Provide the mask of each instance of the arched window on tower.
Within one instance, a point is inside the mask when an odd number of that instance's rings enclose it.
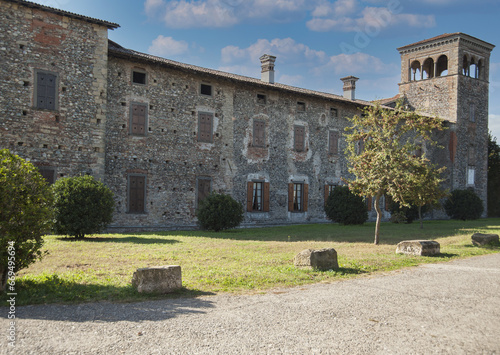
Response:
[[[427,79],[435,77],[434,76],[434,60],[431,58],[427,58],[429,59],[426,59],[423,65],[423,79]]]
[[[444,76],[448,75],[448,59],[446,55],[442,55],[438,58],[437,65],[437,71],[436,76]]]
[[[467,55],[464,55],[463,60],[462,68],[462,72],[464,76],[469,76],[469,61]]]
[[[473,78],[478,78],[478,67],[476,63],[474,58],[473,57],[470,63],[469,72],[469,76]]]
[[[412,62],[410,69],[410,81],[417,81],[422,79],[421,70],[421,65],[419,61],[417,60],[416,60]]]

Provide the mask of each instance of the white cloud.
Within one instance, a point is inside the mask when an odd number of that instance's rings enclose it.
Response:
[[[153,40],[152,45],[148,48],[149,53],[160,56],[168,57],[173,56],[184,54],[189,50],[189,44],[184,41],[177,41],[171,37],[167,37],[160,35],[155,39]]]
[[[382,62],[379,58],[363,53],[358,52],[353,54],[342,54],[330,57],[328,63],[315,69],[314,73],[319,76],[326,72],[332,72],[338,75],[356,75],[364,73],[378,74],[391,72],[399,70],[393,65],[388,65]]]
[[[322,32],[331,31],[337,31],[350,32],[361,31],[373,36],[385,29],[403,24],[410,27],[425,28],[434,27],[436,23],[434,15],[421,15],[417,14],[401,13],[402,7],[385,8],[387,7],[366,7],[360,12],[360,16],[345,16],[353,13],[356,5],[353,1],[343,0],[348,6],[343,7],[341,6],[331,8],[331,11],[313,12],[314,17],[307,22],[307,26],[310,30]]]
[[[266,54],[277,56],[277,63],[282,62],[304,62],[319,63],[324,62],[327,58],[326,52],[321,51],[317,51],[310,48],[307,45],[297,42],[291,38],[285,38],[283,39],[277,38],[272,40],[260,39],[253,44],[246,48],[241,48],[234,46],[228,46],[222,49],[221,54],[223,63],[229,63],[245,61],[249,61],[253,63],[260,63],[259,59],[261,55]]]

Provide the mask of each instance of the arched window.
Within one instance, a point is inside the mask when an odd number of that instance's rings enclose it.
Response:
[[[437,71],[436,76],[444,76],[448,75],[448,59],[446,55],[442,55],[438,58],[437,65]]]
[[[410,69],[410,81],[417,81],[422,79],[421,72],[421,66],[420,62],[416,60],[417,61],[412,62]]]
[[[462,72],[464,76],[469,76],[469,61],[467,55],[464,55],[463,60],[463,62],[462,66],[463,70]]]
[[[476,63],[474,58],[473,57],[470,63],[469,69],[469,73],[470,77],[474,78],[478,78],[478,67]]]
[[[423,79],[427,79],[435,77],[434,76],[434,60],[431,58],[427,58],[429,59],[426,59],[423,65]]]

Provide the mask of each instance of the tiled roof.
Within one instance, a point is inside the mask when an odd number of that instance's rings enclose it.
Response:
[[[120,25],[115,23],[89,17],[58,9],[43,5],[38,4],[30,1],[20,0],[3,0],[10,2],[19,4],[28,7],[38,9],[60,15],[92,23],[101,25],[107,27],[110,29],[114,29],[120,27]]]
[[[364,100],[350,100],[338,95],[311,90],[296,87],[277,83],[268,83],[258,79],[211,69],[183,63],[139,52],[125,48],[115,42],[110,40],[108,49],[110,54],[117,57],[134,59],[162,65],[176,69],[201,74],[215,76],[222,79],[231,80],[259,86],[268,89],[277,89],[297,94],[301,94],[337,101],[344,102],[361,106],[372,105],[372,103]]]
[[[468,39],[482,44],[491,49],[493,49],[495,46],[489,43],[472,36],[460,32],[457,32],[453,33],[447,33],[431,38],[397,48],[398,52],[399,51],[427,43],[434,41],[436,41],[455,36]]]
[[[390,98],[382,99],[373,101],[382,104],[380,105],[385,105],[396,101],[400,98],[400,94],[396,94],[396,95]]]

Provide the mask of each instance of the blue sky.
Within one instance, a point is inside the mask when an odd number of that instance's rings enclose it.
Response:
[[[341,77],[352,75],[359,77],[356,95],[359,99],[372,100],[391,97],[398,93],[400,78],[400,57],[396,48],[445,33],[463,32],[500,47],[500,1],[494,0],[255,0],[33,0],[38,3],[120,24],[121,28],[109,32],[109,38],[128,48],[187,63],[253,77],[260,78],[260,56],[265,53],[276,56],[276,82],[342,95]],[[490,67],[490,87],[489,128],[500,143],[500,48],[495,48],[492,53]]]

